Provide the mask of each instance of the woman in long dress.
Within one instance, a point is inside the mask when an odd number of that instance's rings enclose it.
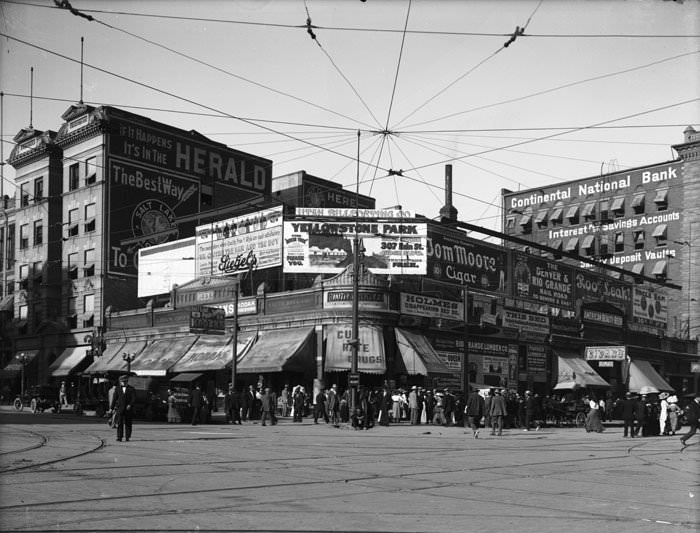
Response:
[[[176,406],[176,399],[174,394],[172,390],[168,390],[168,396],[167,400],[168,404],[168,408],[167,417],[168,423],[180,423],[180,418],[179,413]]]
[[[586,432],[603,432],[604,428],[603,427],[599,407],[600,409],[599,403],[593,398],[588,398],[587,401],[590,408],[586,418],[585,426]]]

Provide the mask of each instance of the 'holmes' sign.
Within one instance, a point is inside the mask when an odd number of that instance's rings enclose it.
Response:
[[[450,300],[446,300],[428,296],[411,294],[405,293],[401,293],[400,311],[403,314],[429,317],[439,319],[446,319],[464,322],[464,306],[462,302]]]

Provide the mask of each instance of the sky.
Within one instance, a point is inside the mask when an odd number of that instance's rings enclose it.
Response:
[[[444,184],[445,164],[453,164],[453,201],[461,220],[500,230],[502,188],[516,191],[675,159],[672,144],[681,143],[686,126],[700,127],[700,2],[652,0],[543,1],[443,0],[209,0],[71,1],[72,7],[95,20],[78,16],[48,0],[0,1],[0,91],[4,92],[1,121],[4,160],[9,157],[15,134],[31,124],[37,130],[59,130],[62,112],[81,98],[80,39],[84,37],[83,101],[92,105],[113,105],[186,130],[193,129],[233,148],[273,160],[274,177],[299,170],[340,183],[349,190],[376,197],[378,208],[396,206],[433,218],[445,202]],[[14,193],[14,169],[3,165],[3,193]],[[512,41],[516,28],[526,29]]]

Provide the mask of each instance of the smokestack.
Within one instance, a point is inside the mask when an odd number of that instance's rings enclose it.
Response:
[[[443,221],[457,221],[458,210],[452,205],[452,165],[448,163],[445,167],[445,205],[440,209],[439,213]]]

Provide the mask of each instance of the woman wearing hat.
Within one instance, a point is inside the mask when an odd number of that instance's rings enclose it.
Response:
[[[669,436],[669,432],[666,426],[668,418],[668,403],[667,399],[669,395],[665,392],[662,392],[659,396],[659,405],[660,409],[659,416],[659,435]]]
[[[667,410],[668,414],[669,428],[671,435],[675,435],[676,430],[679,428],[679,418],[682,413],[680,408],[677,403],[678,399],[675,395],[667,397],[668,406]]]

